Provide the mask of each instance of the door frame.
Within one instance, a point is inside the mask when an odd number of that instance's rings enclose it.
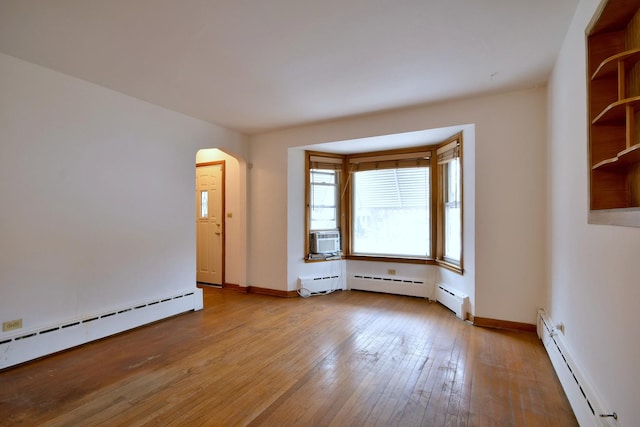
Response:
[[[225,204],[226,200],[226,160],[218,160],[206,162],[196,163],[196,170],[198,167],[213,166],[220,165],[222,178],[221,181],[221,208],[222,212],[221,217],[222,238],[221,247],[221,285],[226,286],[225,277],[226,255],[226,208]],[[197,239],[198,239],[197,222],[196,224],[196,251],[198,250]],[[196,199],[198,195],[197,182],[196,179]],[[198,215],[197,208],[197,201],[196,204],[196,216]],[[196,264],[196,276],[197,274],[197,266]]]

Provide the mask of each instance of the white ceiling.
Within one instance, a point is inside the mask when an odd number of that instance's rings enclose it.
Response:
[[[308,123],[435,102],[470,95],[544,85],[546,81],[578,0],[0,0],[0,52],[39,64],[185,114],[249,134]]]

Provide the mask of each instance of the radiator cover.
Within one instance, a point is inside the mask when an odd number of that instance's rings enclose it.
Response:
[[[454,312],[458,318],[465,320],[466,318],[468,297],[464,294],[453,288],[444,284],[438,284],[436,288],[436,300]]]
[[[23,331],[0,338],[0,369],[6,368],[115,334],[188,311],[203,309],[202,289],[194,289],[162,298],[139,303],[113,310],[68,320],[61,323]]]
[[[395,294],[420,297],[432,299],[433,291],[433,285],[426,282],[426,280],[419,278],[406,278],[395,276],[387,276],[355,273],[349,276],[348,281],[348,288],[354,290],[360,290]]]
[[[581,426],[616,426],[621,425],[612,417],[604,417],[600,415],[614,414],[613,410],[604,406],[596,391],[577,366],[566,345],[562,333],[555,326],[544,310],[538,310],[537,331],[538,335],[541,339],[576,417]]]
[[[301,296],[320,295],[330,293],[337,290],[342,290],[346,289],[342,276],[338,275],[328,275],[326,276],[309,277],[303,278],[298,278],[298,291]]]

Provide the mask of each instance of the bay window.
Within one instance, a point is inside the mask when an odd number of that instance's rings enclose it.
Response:
[[[462,274],[462,134],[457,134],[440,144],[407,149],[342,155],[329,153],[307,152],[306,232],[308,241],[310,233],[319,230],[335,230],[341,233],[343,256],[350,259],[438,264]],[[305,259],[313,259],[308,252]]]

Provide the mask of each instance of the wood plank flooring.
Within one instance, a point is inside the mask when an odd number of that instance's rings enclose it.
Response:
[[[438,304],[415,298],[351,291],[338,292],[324,296],[288,299],[250,294],[205,287],[205,310],[185,314],[8,370],[0,372],[0,426],[201,426],[573,426],[578,425],[540,341],[531,333],[493,330],[471,326]]]

